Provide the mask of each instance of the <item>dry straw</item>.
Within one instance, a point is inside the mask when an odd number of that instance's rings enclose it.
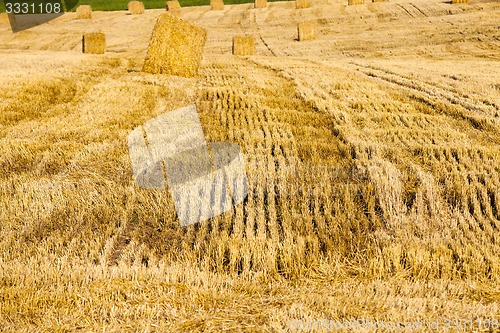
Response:
[[[463,3],[467,3],[470,1],[466,0],[452,0],[452,3],[455,4]]]
[[[296,5],[296,9],[309,8],[310,6],[310,4],[309,0],[297,0],[295,1]]]
[[[128,4],[128,11],[132,14],[143,14],[145,10],[145,8],[143,2],[137,1],[130,1]]]
[[[373,0],[371,1],[375,3],[376,2],[384,2],[388,0]]]
[[[364,0],[348,0],[348,5],[355,5],[364,4]]]
[[[234,36],[233,41],[233,54],[239,56],[246,56],[255,54],[255,45],[254,38],[251,36],[245,36],[237,35],[239,36]]]
[[[180,3],[176,0],[171,0],[173,1],[167,1],[166,4],[166,10],[170,12],[176,12],[180,11],[181,5],[180,7]]]
[[[298,28],[298,40],[300,41],[311,40],[316,38],[315,31],[316,26],[316,22],[312,21],[307,21],[309,22],[302,22],[298,23],[297,30]]]
[[[82,49],[83,53],[96,54],[104,54],[106,51],[106,39],[104,33],[96,32],[98,33],[84,33],[82,41]]]
[[[77,7],[76,11],[77,17],[77,19],[91,19],[92,17],[92,9],[90,5],[81,5]]]
[[[16,22],[15,15],[11,14],[4,13],[0,13],[0,24],[6,25],[15,24]]]
[[[255,0],[254,7],[255,8],[266,8],[267,6],[267,0]]]
[[[155,25],[143,68],[144,72],[156,74],[167,74],[188,77],[192,77],[196,75],[201,62],[203,47],[206,41],[207,35],[206,30],[178,18],[169,13],[165,13],[160,16]]]
[[[211,11],[212,10],[223,10],[224,8],[224,4],[223,0],[210,0]]]

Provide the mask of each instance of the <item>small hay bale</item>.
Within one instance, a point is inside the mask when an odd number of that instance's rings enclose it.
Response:
[[[384,2],[388,0],[372,0],[373,3],[380,2]]]
[[[104,33],[97,32],[95,33],[85,33],[83,36],[82,45],[82,49],[83,53],[94,54],[104,54],[106,51],[106,39]]]
[[[456,4],[467,3],[470,1],[466,0],[452,0],[452,4]]]
[[[302,22],[298,23],[297,30],[298,28],[298,40],[301,41],[312,40],[316,38],[315,30],[316,26],[316,22],[312,21],[307,21],[309,22]]]
[[[179,0],[174,0],[170,1],[167,1],[166,4],[166,11],[173,12],[179,12],[181,8],[180,3],[177,1]]]
[[[210,0],[211,11],[212,10],[224,10],[224,4],[223,0]]]
[[[267,0],[255,0],[254,7],[255,8],[266,8],[267,6]]]
[[[0,24],[5,25],[15,25],[16,23],[15,15],[14,14],[0,13]]]
[[[92,9],[90,5],[81,5],[77,7],[76,11],[77,17],[77,19],[91,19],[92,17]]]
[[[143,2],[137,1],[130,1],[128,4],[128,11],[132,14],[143,14],[145,10],[145,8]]]
[[[157,21],[154,28],[143,68],[144,72],[155,74],[167,74],[188,77],[193,77],[196,75],[201,62],[203,47],[207,38],[207,30],[189,23],[174,16],[169,13],[165,13],[160,16]]]
[[[295,1],[296,5],[296,9],[309,8],[310,6],[310,4],[309,0],[297,0]]]
[[[233,41],[233,45],[232,52],[233,50],[233,55],[242,56],[247,56],[255,54],[255,45],[254,38],[251,36],[247,36],[237,35],[239,36],[234,36]]]
[[[348,0],[348,5],[357,5],[364,4],[364,0]]]

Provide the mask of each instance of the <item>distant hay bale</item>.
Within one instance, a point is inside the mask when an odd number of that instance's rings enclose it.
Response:
[[[145,8],[143,2],[137,1],[130,1],[128,4],[128,11],[132,14],[143,14],[145,10]]]
[[[170,12],[176,12],[180,11],[181,7],[179,2],[177,1],[179,0],[173,0],[171,1],[167,1],[166,4],[166,10]]]
[[[238,35],[233,37],[233,45],[232,52],[233,50],[233,55],[242,56],[247,56],[255,54],[255,44],[253,36],[249,36]]]
[[[348,5],[355,5],[364,4],[364,0],[348,0]]]
[[[452,4],[468,3],[470,1],[466,0],[452,0]]]
[[[192,77],[196,75],[202,58],[203,47],[207,38],[207,30],[189,23],[174,16],[169,13],[165,13],[160,16],[157,21],[154,28],[143,68],[144,72],[156,74],[167,74],[188,77]]]
[[[297,0],[295,1],[296,5],[296,9],[309,8],[310,6],[310,4],[309,0]]]
[[[388,0],[372,0],[373,3],[380,2],[384,2]]]
[[[223,0],[210,0],[211,11],[212,10],[224,10],[224,4]]]
[[[255,0],[254,7],[255,8],[266,8],[267,6],[267,0]]]
[[[97,32],[95,33],[84,33],[82,41],[82,49],[83,53],[94,54],[104,54],[106,51],[106,39],[104,33]]]
[[[77,17],[77,19],[91,19],[92,17],[92,9],[90,5],[81,5],[77,7],[76,11]]]
[[[312,40],[316,38],[315,29],[316,31],[316,22],[312,21],[307,21],[309,22],[302,22],[298,23],[297,30],[298,28],[298,40],[301,41]]]
[[[10,24],[14,25],[16,22],[15,16],[14,14],[0,13],[0,24],[5,25],[10,25]]]

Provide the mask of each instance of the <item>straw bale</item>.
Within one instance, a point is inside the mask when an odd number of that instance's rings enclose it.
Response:
[[[297,0],[295,1],[296,5],[296,9],[309,8],[310,6],[310,4],[309,0]]]
[[[266,8],[267,6],[267,0],[255,0],[254,7],[255,8]]]
[[[355,5],[364,4],[364,0],[348,0],[348,5]]]
[[[102,54],[106,52],[106,39],[104,33],[97,32],[95,33],[84,33],[82,41],[82,49],[83,53],[96,54]]]
[[[224,1],[222,0],[210,0],[211,11],[212,10],[224,10]]]
[[[255,52],[255,45],[254,38],[251,36],[247,36],[237,35],[239,36],[234,36],[233,41],[233,53],[234,55],[243,56],[253,55]]]
[[[91,19],[92,17],[92,9],[90,5],[81,5],[77,7],[76,11],[77,17],[77,19]]]
[[[166,4],[166,10],[170,12],[175,12],[177,13],[181,8],[180,4],[177,0],[173,0],[171,1],[167,1]]]
[[[298,40],[300,41],[311,40],[316,38],[315,29],[316,31],[316,22],[312,21],[307,21],[309,22],[302,22],[298,23],[297,30],[298,28]]]
[[[145,10],[145,8],[143,2],[137,1],[130,1],[128,4],[128,11],[132,14],[143,14]]]
[[[196,75],[201,61],[203,49],[207,36],[207,30],[180,19],[169,13],[165,13],[160,16],[155,24],[143,68],[144,72],[156,74],[167,74],[188,77],[192,77]]]

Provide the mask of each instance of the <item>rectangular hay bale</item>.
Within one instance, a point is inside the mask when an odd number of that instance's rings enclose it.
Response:
[[[364,4],[364,0],[348,0],[348,5],[357,5]]]
[[[301,41],[312,40],[316,38],[315,29],[316,31],[316,22],[312,21],[308,21],[306,22],[302,22],[298,23],[297,30],[298,28],[298,40]]]
[[[242,56],[247,56],[255,54],[255,42],[253,36],[248,36],[238,35],[233,37],[233,55]]]
[[[470,1],[466,0],[452,0],[452,4],[468,3]]]
[[[84,33],[82,40],[82,49],[83,53],[94,54],[104,54],[106,51],[106,39],[104,33],[97,32],[95,33]]]
[[[145,10],[145,8],[143,2],[139,1],[130,1],[128,4],[128,11],[132,14],[143,14]]]
[[[296,9],[309,8],[310,6],[310,4],[309,0],[297,0],[295,1],[296,5]]]
[[[180,11],[181,7],[179,2],[177,1],[179,0],[171,0],[166,2],[166,11],[172,12],[172,11],[176,12]]]
[[[76,11],[77,17],[77,19],[91,19],[92,17],[92,9],[90,5],[81,5],[77,7]]]
[[[224,1],[222,0],[210,0],[211,11],[212,10],[224,10]]]
[[[380,2],[384,2],[387,0],[372,0],[373,3]]]
[[[143,68],[144,72],[155,74],[167,74],[186,77],[195,77],[201,62],[203,48],[207,38],[207,31],[203,28],[197,26],[174,16],[169,13],[165,13],[159,17],[154,27]]]
[[[266,8],[267,6],[267,0],[255,0],[254,4],[254,8]]]

